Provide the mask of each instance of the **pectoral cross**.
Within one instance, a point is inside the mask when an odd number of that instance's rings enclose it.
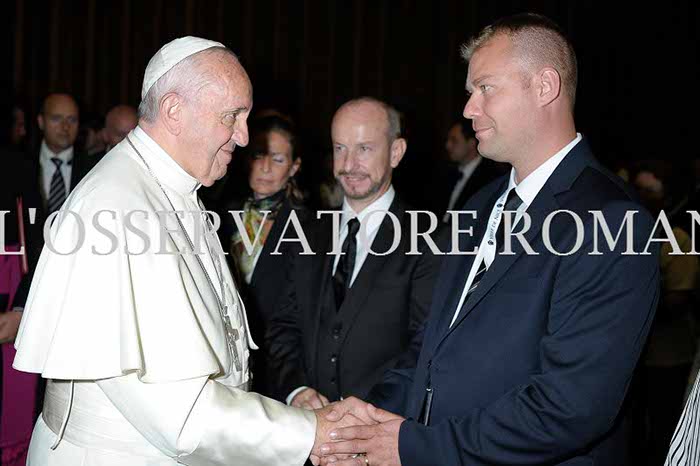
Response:
[[[230,321],[228,317],[228,313],[226,311],[226,323],[227,341],[229,348],[231,352],[236,371],[241,372],[242,370],[242,365],[239,354],[238,355],[237,343],[240,338],[238,330],[234,328],[230,325]]]
[[[216,272],[219,283],[219,287],[221,294],[219,299],[220,313],[223,321],[226,334],[227,345],[235,367],[237,372],[242,372],[243,368],[240,356],[238,350],[237,343],[240,339],[239,329],[233,328],[230,318],[230,307],[227,303],[227,293],[233,295],[228,288],[224,281],[222,266],[223,251],[220,246],[217,249],[218,244],[208,215],[202,211],[202,216],[206,230],[205,237],[205,243]],[[234,296],[232,307],[234,312],[238,312],[238,304]],[[199,202],[200,208],[204,211],[203,205]],[[213,293],[217,294],[215,288]],[[210,242],[214,247],[210,247]]]

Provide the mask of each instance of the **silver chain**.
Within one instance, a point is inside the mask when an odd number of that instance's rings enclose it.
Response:
[[[220,297],[208,272],[203,262],[195,250],[194,244],[183,224],[170,198],[157,177],[153,172],[149,165],[132,142],[128,136],[126,138],[129,143],[146,167],[148,172],[158,185],[174,213],[179,226],[183,233],[193,254],[197,260],[217,301],[219,312],[225,328],[227,344],[234,363],[235,367],[238,372],[242,372],[242,365],[238,353],[236,342],[240,337],[237,329],[232,327],[225,305],[225,295],[226,291],[224,287],[223,270],[219,273],[221,292],[222,297]],[[205,244],[209,253],[212,258],[212,263],[214,263],[214,258],[208,244],[205,239]],[[219,267],[221,270],[221,263]],[[199,206],[202,207],[200,202]]]

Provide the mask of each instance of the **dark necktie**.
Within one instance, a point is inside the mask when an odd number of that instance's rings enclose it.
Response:
[[[342,254],[337,265],[336,271],[333,277],[334,294],[337,312],[343,303],[348,287],[349,288],[355,264],[357,248],[357,233],[361,224],[357,218],[353,218],[348,223],[348,232],[342,246]]]
[[[50,214],[59,209],[65,201],[67,196],[65,182],[61,172],[61,166],[64,162],[60,159],[56,157],[50,159],[56,167],[56,169],[51,179],[50,187],[47,205],[49,214]]]
[[[508,194],[503,211],[515,212],[520,207],[523,202],[521,198],[517,194],[514,187]],[[505,238],[504,226],[505,222],[503,217],[503,213],[501,213],[501,219],[495,236],[497,243],[496,245],[497,251],[491,266],[498,256],[498,250],[502,251],[503,249]],[[484,275],[487,269],[486,261],[483,259],[478,269],[467,294],[464,302],[477,287]],[[511,220],[513,220],[513,216],[511,216]],[[511,227],[515,224],[511,223]]]

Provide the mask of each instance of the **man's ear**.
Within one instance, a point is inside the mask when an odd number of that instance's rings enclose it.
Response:
[[[536,86],[538,92],[537,96],[540,106],[544,106],[548,105],[559,97],[561,93],[561,77],[558,71],[550,67],[546,67],[539,72],[536,76]]]
[[[177,93],[169,93],[162,97],[159,103],[159,111],[161,120],[170,133],[177,136],[181,133],[183,126],[183,99]]]
[[[39,114],[37,117],[37,123],[39,127],[42,132],[44,131],[44,127],[45,123],[44,118],[42,114]]]
[[[392,168],[396,168],[399,164],[403,157],[406,151],[407,147],[407,141],[403,138],[396,138],[392,143],[390,149],[390,163]]]

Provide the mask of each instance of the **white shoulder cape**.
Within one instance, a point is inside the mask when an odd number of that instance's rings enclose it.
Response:
[[[56,219],[52,227],[54,249],[63,254],[73,249],[84,232],[82,247],[73,254],[61,255],[44,246],[33,281],[15,345],[18,351],[13,365],[18,370],[42,374],[44,378],[65,379],[100,379],[118,376],[136,371],[143,382],[163,382],[187,379],[207,375],[225,375],[231,364],[216,298],[193,255],[158,254],[160,234],[155,212],[170,210],[162,193],[128,144],[124,141],[104,158],[72,192],[63,208],[81,216],[82,228],[73,213]],[[184,236],[165,235],[166,251],[173,251],[184,244]],[[233,327],[248,327],[244,317],[232,318]],[[134,211],[142,211],[131,216],[132,229],[126,226],[123,216]],[[150,249],[142,254],[146,234],[151,240]],[[97,220],[102,229],[94,227],[95,216],[103,209]],[[104,255],[117,243],[116,251]]]

